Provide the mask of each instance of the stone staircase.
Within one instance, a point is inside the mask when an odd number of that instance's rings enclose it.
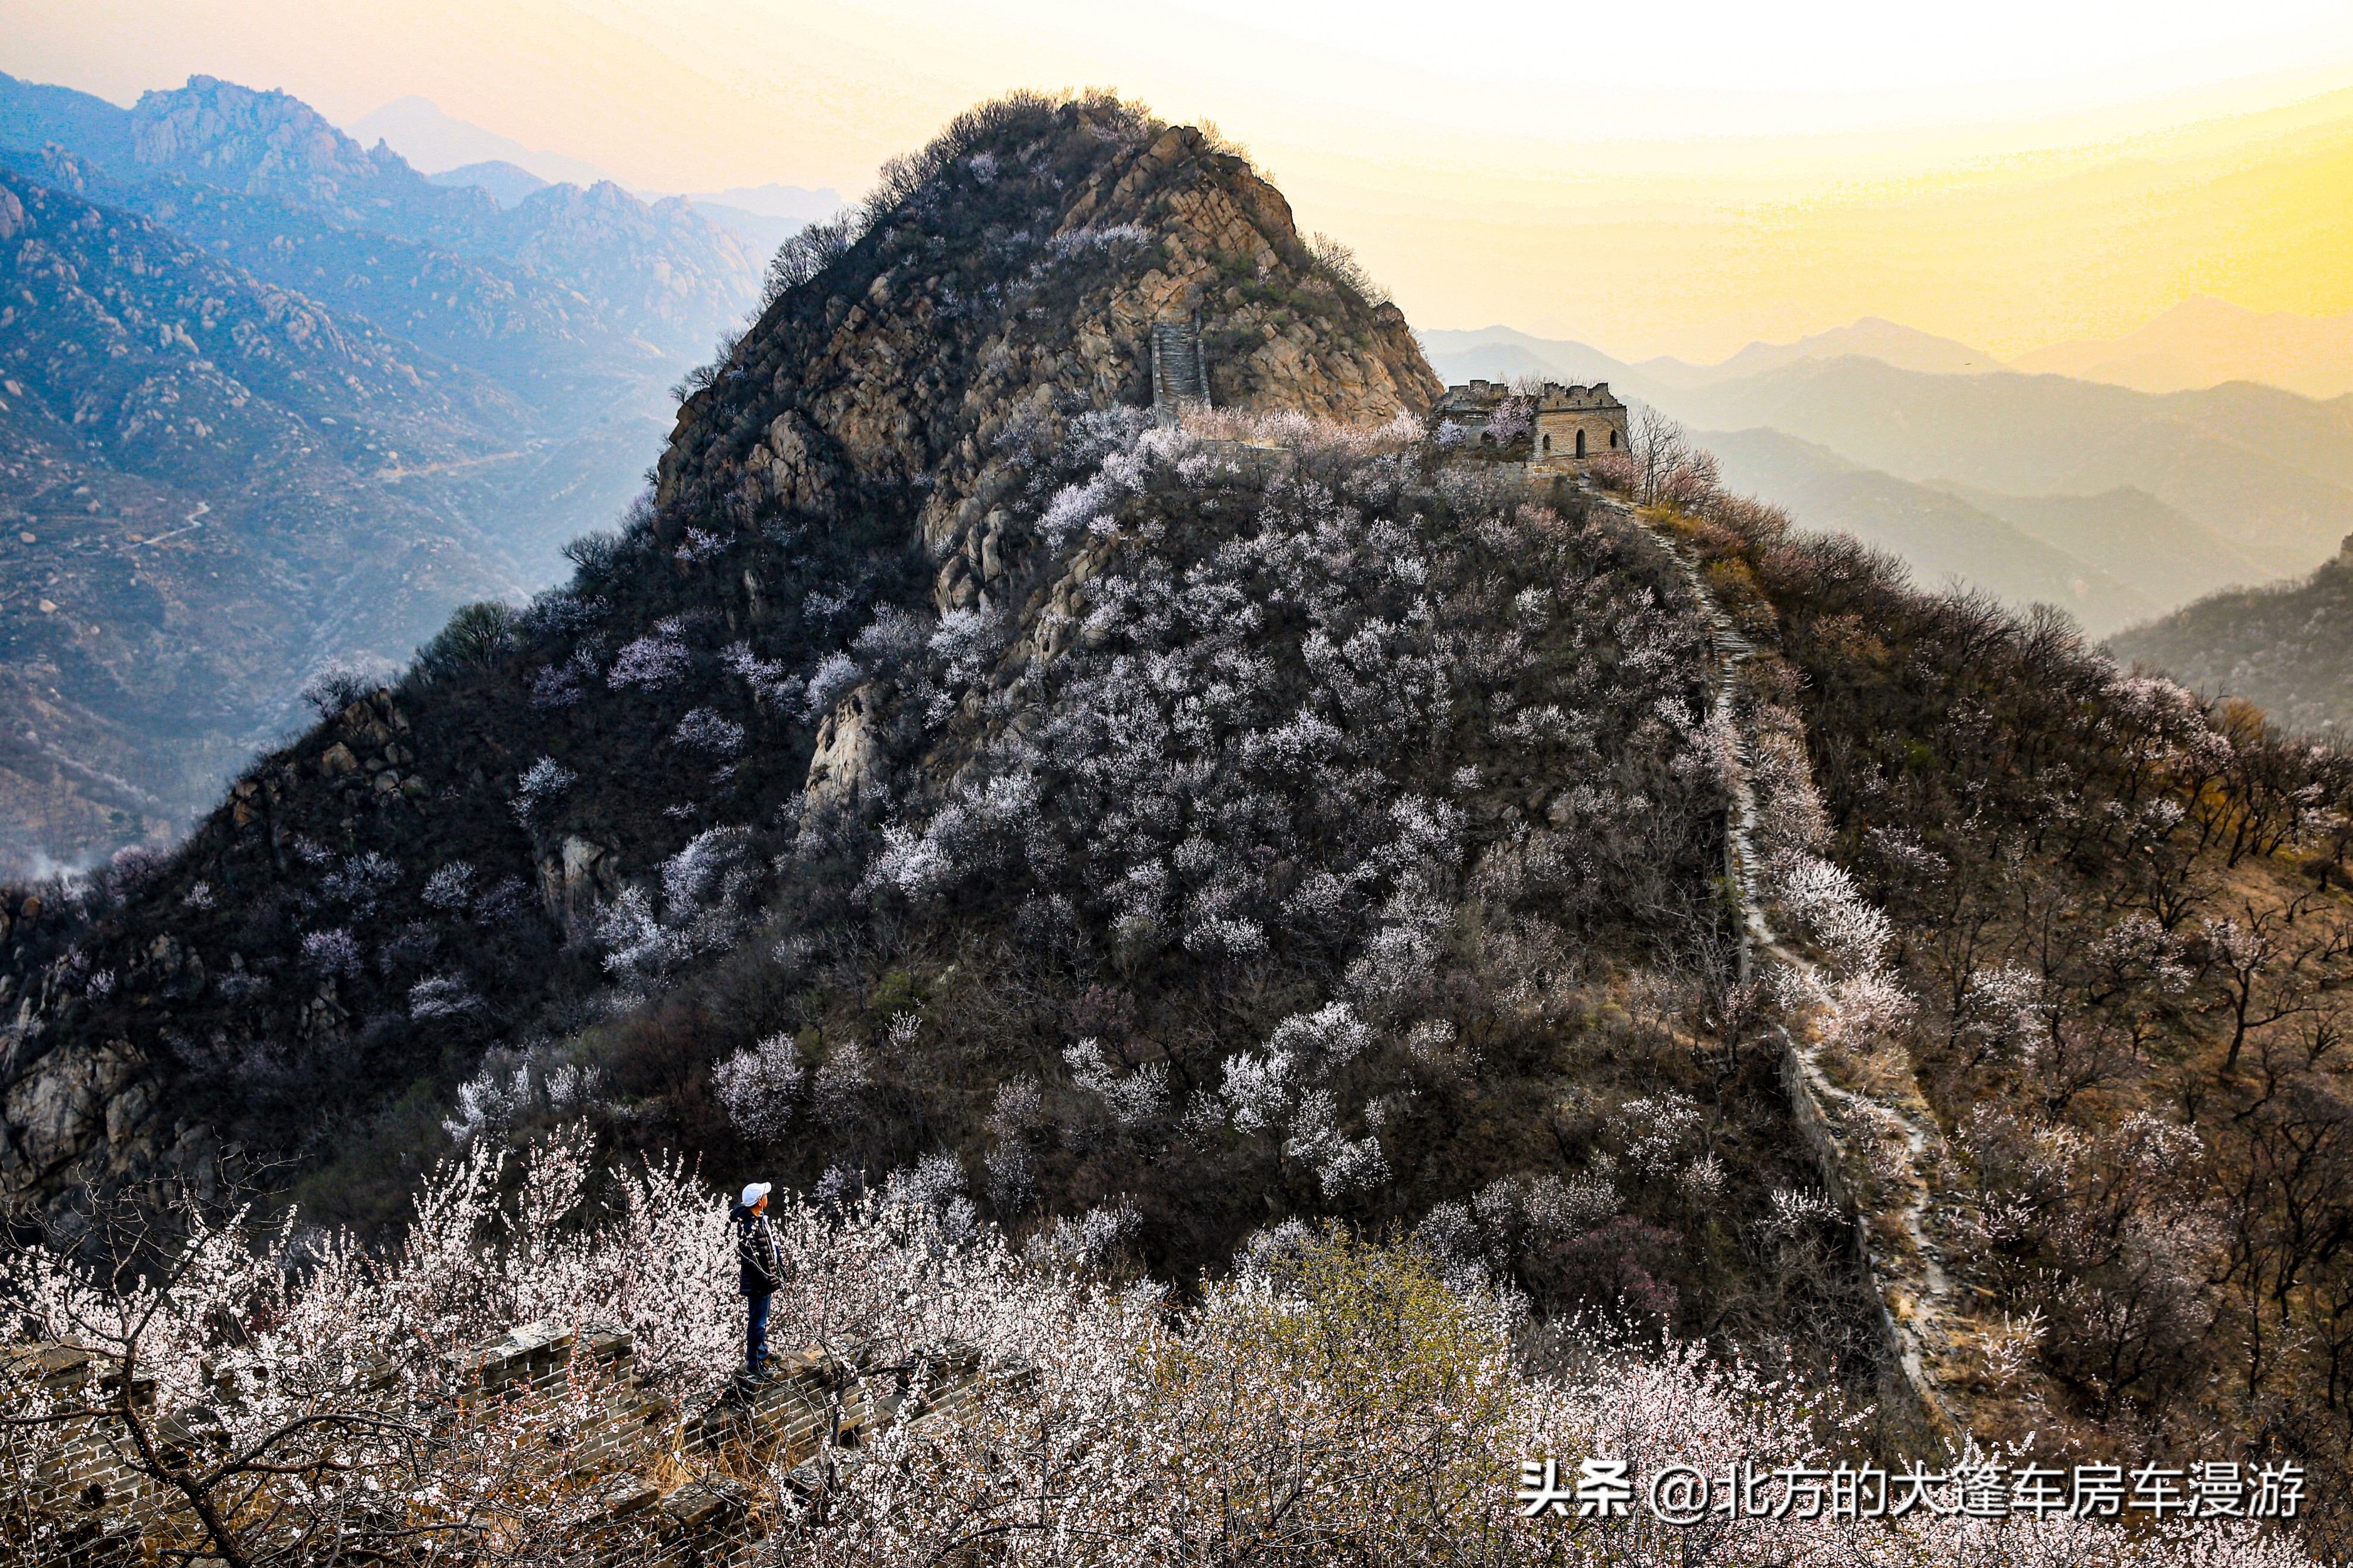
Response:
[[[1200,344],[1198,323],[1165,321],[1153,325],[1151,342],[1155,412],[1159,424],[1175,425],[1180,405],[1190,403],[1208,405],[1210,397],[1205,362]]]

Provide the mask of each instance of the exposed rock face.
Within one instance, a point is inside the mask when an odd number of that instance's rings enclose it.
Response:
[[[543,900],[551,916],[570,934],[586,933],[593,925],[601,906],[617,889],[611,851],[575,834],[565,835],[558,849],[540,861],[540,884]]]
[[[819,725],[805,791],[811,804],[829,807],[851,806],[879,783],[881,758],[880,726],[883,694],[870,683],[846,695]]]
[[[358,213],[386,200],[377,188],[389,174],[408,173],[406,163],[385,147],[370,153],[300,100],[281,91],[257,91],[198,74],[178,90],[146,92],[132,111],[131,124],[136,158],[146,165],[181,169],[211,182]],[[459,199],[479,207],[492,201],[485,193],[469,192]],[[447,200],[439,205],[454,212],[459,202]]]
[[[1149,401],[1149,328],[1161,319],[1198,317],[1214,403],[1251,411],[1284,409],[1367,426],[1425,409],[1442,390],[1395,306],[1365,307],[1315,273],[1282,195],[1189,127],[1170,128],[1141,150],[1107,141],[1094,167],[1048,187],[1026,212],[1035,285],[1056,307],[984,318],[913,231],[889,227],[870,254],[850,257],[834,293],[788,295],[742,342],[718,382],[689,402],[659,470],[663,502],[750,516],[765,509],[820,510],[857,490],[919,491],[921,539],[941,563],[937,599],[950,609],[976,604],[1027,545],[1004,534],[998,502],[1014,486],[1018,456],[998,443],[1009,425],[1034,423],[1042,439],[1078,411]],[[1072,286],[1058,290],[1057,269],[1075,274]]]

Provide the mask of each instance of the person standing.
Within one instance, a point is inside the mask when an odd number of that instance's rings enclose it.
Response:
[[[766,1330],[773,1293],[788,1277],[788,1268],[765,1210],[771,1187],[767,1183],[754,1183],[745,1185],[730,1215],[736,1231],[740,1293],[748,1300],[745,1374],[753,1380],[761,1377],[767,1354]]]

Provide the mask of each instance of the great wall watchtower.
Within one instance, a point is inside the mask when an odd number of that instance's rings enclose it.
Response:
[[[1535,471],[1578,472],[1594,458],[1609,451],[1625,451],[1629,447],[1628,410],[1603,382],[1586,385],[1545,382],[1537,391],[1518,393],[1504,384],[1477,379],[1450,387],[1431,410],[1430,424],[1435,429],[1454,424],[1465,437],[1489,446],[1495,442],[1494,422],[1507,402],[1517,402],[1531,423],[1524,437],[1514,434],[1509,445],[1525,437],[1530,444],[1529,465]]]

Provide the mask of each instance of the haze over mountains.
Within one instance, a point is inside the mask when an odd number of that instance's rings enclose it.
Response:
[[[2228,380],[2254,381],[2322,399],[2353,393],[2353,314],[2315,318],[2283,312],[2258,312],[2221,300],[2203,297],[2185,301],[2141,328],[2118,338],[2057,344],[2017,356],[2013,367],[2028,372],[2060,374],[2155,393],[2214,385]]]
[[[363,143],[383,142],[437,184],[479,186],[510,207],[547,184],[566,183],[587,186],[619,182],[595,163],[534,148],[446,113],[428,99],[412,94],[395,100],[352,123],[349,133]],[[828,187],[813,190],[774,183],[685,195],[699,213],[727,228],[765,253],[807,224],[829,217],[845,204],[838,192]]]
[[[1629,365],[1586,345],[1501,329],[1424,333],[1435,367],[1451,381],[1534,374],[1600,380],[1691,425],[1723,461],[1727,482],[1790,506],[1807,524],[1842,529],[1901,554],[1926,583],[1958,575],[2014,603],[2052,602],[2071,610],[2097,636],[2150,618],[2221,586],[2299,576],[2330,557],[2353,524],[2353,396],[2325,401],[2244,381],[2159,394],[2047,374],[2025,375],[1961,344],[1870,320],[1788,345],[1757,345],[1714,367],[1659,359]]]
[[[174,835],[237,763],[293,720],[305,677],[333,659],[398,660],[470,599],[517,599],[556,575],[563,542],[614,518],[636,490],[675,406],[666,389],[755,298],[765,255],[679,200],[645,204],[613,184],[546,185],[505,205],[483,190],[429,183],[387,147],[364,148],[295,99],[199,77],[126,110],[86,95],[0,77],[0,219],[10,300],[0,318],[8,455],[0,470],[0,864],[15,869],[103,857],[122,844]]]

